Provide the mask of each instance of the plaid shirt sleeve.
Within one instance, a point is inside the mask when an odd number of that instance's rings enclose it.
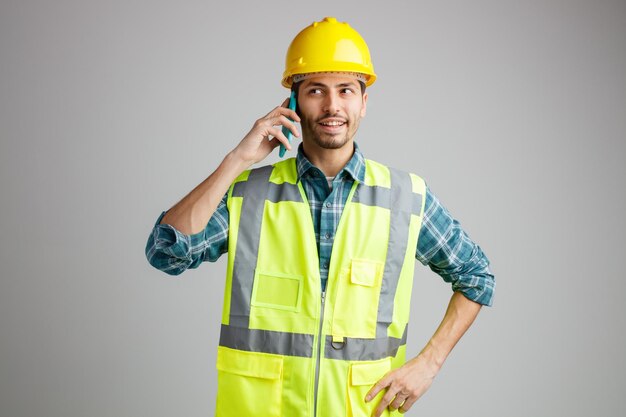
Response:
[[[204,230],[192,235],[186,235],[169,224],[159,224],[166,212],[162,212],[155,223],[146,245],[145,252],[147,259],[152,266],[171,275],[178,275],[190,268],[196,268],[204,261],[215,262],[222,254],[227,252],[228,246],[229,213],[226,204],[228,194],[225,194],[212,217],[211,217]]]
[[[453,218],[448,211],[431,192],[427,186],[423,224],[420,232],[416,254],[416,259],[442,277],[444,281],[451,283],[453,291],[461,291],[468,299],[487,306],[492,306],[495,287],[495,278],[489,268],[490,262],[479,246],[473,242],[461,227],[459,222]]]

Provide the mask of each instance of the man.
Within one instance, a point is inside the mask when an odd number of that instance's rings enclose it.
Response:
[[[288,100],[255,122],[251,130],[210,176],[157,220],[145,252],[151,264],[173,276],[228,252],[226,287],[217,363],[218,373],[217,416],[385,416],[406,412],[429,387],[450,351],[474,320],[482,305],[491,305],[495,284],[487,259],[417,175],[405,173],[364,158],[354,139],[361,118],[366,115],[367,91],[376,79],[365,40],[347,24],[328,17],[300,31],[289,47],[282,84],[296,93],[297,112],[286,108]],[[419,355],[405,363],[407,328],[415,258],[452,283],[454,292],[442,323]],[[280,143],[290,151],[292,147],[281,127],[300,137],[293,120],[301,124],[303,138],[296,157],[249,171],[250,166],[265,159]]]

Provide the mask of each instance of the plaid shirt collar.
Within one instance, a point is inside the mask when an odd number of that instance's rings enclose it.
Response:
[[[344,167],[337,175],[339,178],[351,176],[353,180],[363,183],[364,179],[366,166],[365,165],[365,159],[356,142],[354,142],[354,152],[352,157]],[[298,180],[312,176],[324,176],[323,172],[309,161],[307,157],[304,155],[302,143],[299,144],[296,161]]]

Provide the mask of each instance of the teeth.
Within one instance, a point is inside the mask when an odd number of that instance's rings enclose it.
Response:
[[[344,122],[334,121],[330,122],[323,122],[322,124],[326,126],[339,126],[344,124]]]

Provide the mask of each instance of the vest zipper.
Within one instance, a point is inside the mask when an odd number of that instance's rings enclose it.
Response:
[[[316,364],[315,373],[314,398],[314,412],[313,417],[317,417],[317,402],[318,390],[319,378],[321,359],[321,351],[323,347],[323,340],[322,335],[324,314],[325,296],[325,291],[323,291],[321,295],[321,308],[320,321],[318,341],[319,341]]]

